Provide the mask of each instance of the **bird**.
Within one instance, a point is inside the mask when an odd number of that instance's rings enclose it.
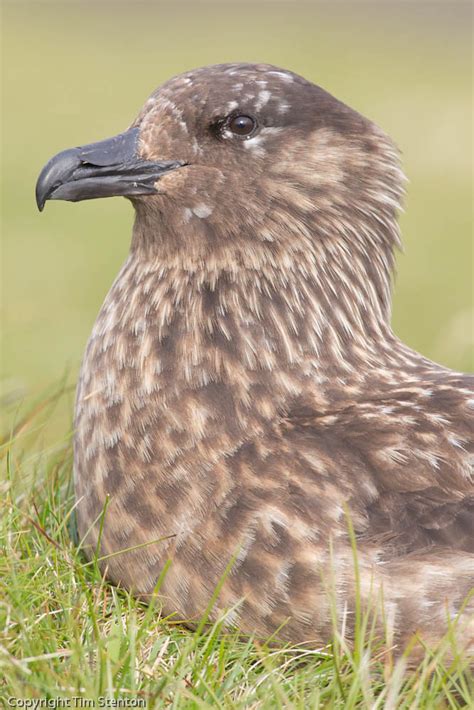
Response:
[[[390,327],[395,254],[401,243],[398,218],[405,189],[398,148],[378,126],[312,82],[288,70],[267,64],[229,63],[195,69],[168,80],[152,94],[129,129],[115,137],[63,151],[49,160],[37,179],[36,200],[41,211],[47,199],[74,201],[120,195],[131,201],[135,215],[130,251],[100,310],[84,354],[77,391],[74,428],[74,478],[79,534],[88,557],[98,556],[107,579],[147,601],[158,587],[163,612],[193,627],[205,612],[244,633],[288,643],[326,644],[332,636],[334,608],[349,639],[356,634],[357,608],[373,612],[375,626],[401,653],[409,643],[436,644],[455,618],[463,649],[472,644],[474,571],[473,378],[436,364],[402,343]]]

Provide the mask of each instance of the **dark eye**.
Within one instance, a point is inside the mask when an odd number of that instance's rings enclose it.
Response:
[[[256,121],[253,117],[246,115],[238,115],[232,117],[229,122],[228,125],[229,130],[236,135],[243,136],[248,136],[255,130],[256,126]]]

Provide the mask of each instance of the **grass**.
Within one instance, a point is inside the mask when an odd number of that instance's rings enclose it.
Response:
[[[394,659],[390,652],[382,651],[371,632],[370,617],[359,612],[354,647],[350,649],[339,621],[334,617],[334,636],[327,648],[281,647],[222,629],[225,618],[210,626],[205,618],[194,633],[160,614],[159,596],[147,607],[124,591],[110,586],[102,577],[96,561],[87,562],[74,540],[74,502],[71,478],[71,445],[69,437],[45,450],[41,443],[53,409],[64,396],[64,386],[39,402],[21,417],[1,447],[4,475],[1,485],[0,520],[1,551],[0,556],[0,698],[7,704],[9,698],[83,698],[111,704],[126,701],[151,708],[374,708],[438,709],[470,706],[473,687],[466,659],[455,651],[450,665],[443,661],[443,649],[454,642],[449,636],[439,651],[427,649],[425,657],[418,667],[409,669],[404,658]]]

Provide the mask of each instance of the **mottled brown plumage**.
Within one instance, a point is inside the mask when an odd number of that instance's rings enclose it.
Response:
[[[230,618],[241,630],[267,637],[286,621],[278,637],[293,642],[324,643],[331,634],[330,587],[350,634],[354,613],[354,572],[345,509],[350,512],[358,543],[362,602],[367,606],[383,587],[386,618],[400,648],[416,631],[428,642],[436,642],[474,584],[474,491],[471,466],[473,397],[472,380],[423,358],[400,342],[390,329],[391,278],[398,239],[397,215],[403,180],[395,147],[378,127],[303,78],[268,65],[234,64],[203,68],[170,80],[150,97],[135,122],[141,161],[180,161],[155,182],[154,193],[131,195],[136,212],[131,251],[101,309],[85,352],[77,395],[75,429],[75,477],[79,531],[92,550],[97,546],[100,515],[109,498],[100,545],[102,556],[143,544],[139,549],[112,556],[104,567],[110,579],[145,597],[151,593],[168,558],[173,561],[161,588],[165,612],[190,620],[200,617],[232,556],[237,555],[212,614],[236,606]],[[231,120],[240,115],[256,118],[257,126],[250,135],[233,134]],[[468,610],[461,621],[460,640],[469,643]]]

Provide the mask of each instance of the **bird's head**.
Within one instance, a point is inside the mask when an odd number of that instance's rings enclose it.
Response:
[[[331,254],[365,260],[364,277],[372,267],[389,275],[392,265],[392,252],[398,238],[396,223],[402,180],[396,148],[380,129],[322,89],[291,72],[267,65],[230,64],[207,67],[189,72],[168,81],[150,97],[129,130],[114,138],[61,152],[44,167],[37,184],[37,200],[40,210],[47,199],[79,200],[118,195],[129,197],[137,210],[134,243],[167,250],[175,256],[198,264],[225,252],[234,259],[261,266],[263,262],[290,261],[298,253],[315,262],[332,262]]]

